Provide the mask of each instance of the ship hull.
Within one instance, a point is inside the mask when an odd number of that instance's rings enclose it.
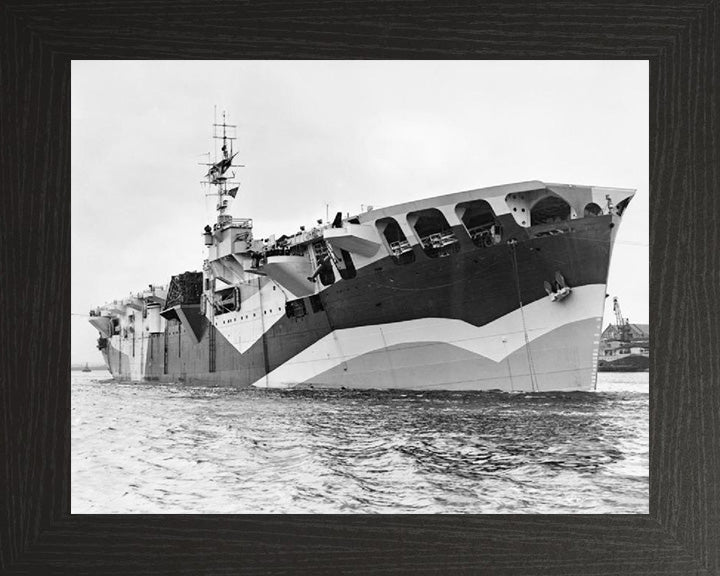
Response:
[[[285,296],[265,278],[257,279],[258,306],[191,323],[169,318],[163,332],[110,336],[103,352],[112,373],[118,380],[184,382],[191,384],[290,388],[300,386],[395,389],[499,390],[516,391],[593,389],[596,381],[597,355],[609,263],[617,218],[611,215],[574,221],[558,235],[541,235],[515,225],[509,217],[501,221],[508,235],[517,239],[517,245],[504,243],[489,247],[476,247],[458,227],[459,250],[443,258],[429,258],[415,245],[415,263],[400,266],[389,256],[358,270],[355,278],[338,281],[313,297],[302,298],[303,315],[288,315]],[[544,282],[552,279],[560,271],[573,291],[564,301],[552,301],[544,289]]]
[[[298,382],[316,387],[370,389],[545,391],[550,390],[589,390],[595,387],[595,346],[602,319],[597,314],[597,296],[603,287],[591,287],[582,293],[573,294],[578,319],[554,326],[533,322],[546,313],[544,301],[528,308],[525,312],[530,340],[525,344],[522,320],[519,313],[510,314],[484,327],[479,328],[458,320],[430,319],[335,331],[255,383],[258,387],[294,387]]]

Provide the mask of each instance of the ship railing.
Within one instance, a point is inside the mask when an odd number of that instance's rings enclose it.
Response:
[[[390,248],[393,255],[397,257],[407,252],[412,251],[412,247],[407,240],[401,240],[390,243]]]
[[[534,239],[535,238],[559,235],[564,234],[571,230],[568,229],[556,227],[548,229],[539,231],[533,234]]]
[[[492,232],[492,228],[493,224],[485,224],[467,229],[468,233],[473,240],[479,237]]]
[[[308,231],[303,232],[301,236],[301,242],[306,242],[323,236],[323,229],[315,227]]]
[[[501,233],[499,227],[492,223],[488,224],[484,224],[467,229],[469,235],[474,242],[479,245],[490,246],[490,245],[499,243],[501,238]]]
[[[421,238],[422,245],[427,249],[439,249],[458,242],[457,238],[452,231],[441,231],[443,232],[434,233]]]
[[[324,257],[328,255],[329,252],[327,244],[323,241],[320,241],[313,243],[313,250],[317,261],[321,261]]]
[[[253,220],[249,218],[239,218],[225,217],[213,226],[215,230],[224,229],[232,227],[251,229],[253,228]]]
[[[231,222],[233,226],[241,227],[242,228],[251,228],[253,227],[253,223],[252,219],[246,218],[233,218]]]
[[[263,253],[266,258],[276,256],[281,256],[288,255],[289,253],[289,249],[285,248],[272,248]]]
[[[291,246],[295,246],[299,245],[304,244],[315,239],[323,237],[324,231],[324,227],[322,228],[315,227],[310,230],[297,232],[297,233],[287,239],[287,245]]]

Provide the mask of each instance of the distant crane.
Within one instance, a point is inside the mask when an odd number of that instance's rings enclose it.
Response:
[[[618,298],[614,296],[613,301],[613,308],[616,318],[616,323],[620,341],[626,342],[630,342],[632,338],[631,333],[631,329],[628,320],[622,316],[621,310]]]

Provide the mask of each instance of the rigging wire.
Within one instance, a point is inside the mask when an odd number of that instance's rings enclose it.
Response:
[[[508,243],[510,248],[513,264],[519,307],[521,314],[522,321],[530,374],[531,384],[533,391],[538,391],[537,380],[532,357],[526,322],[521,295],[519,275],[515,246],[517,241],[511,239]]]

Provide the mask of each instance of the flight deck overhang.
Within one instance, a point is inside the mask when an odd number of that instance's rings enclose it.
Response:
[[[94,316],[89,319],[90,324],[94,327],[101,333],[104,338],[109,338],[112,333],[112,322],[110,317],[104,316]]]
[[[324,239],[330,243],[334,249],[341,249],[351,253],[355,253],[367,257],[372,257],[377,253],[381,246],[381,241],[377,230],[374,226],[348,223],[342,227],[334,228],[329,228],[324,231]]]
[[[311,265],[308,259],[302,256],[279,255],[268,257],[262,269],[269,278],[284,288],[290,291],[294,296],[299,297],[307,296],[315,293],[315,283],[308,279],[312,272]]]
[[[159,314],[167,320],[176,319],[187,329],[187,332],[195,344],[198,344],[202,338],[207,322],[205,316],[201,313],[199,304],[192,304],[188,305],[178,305],[167,308]]]

